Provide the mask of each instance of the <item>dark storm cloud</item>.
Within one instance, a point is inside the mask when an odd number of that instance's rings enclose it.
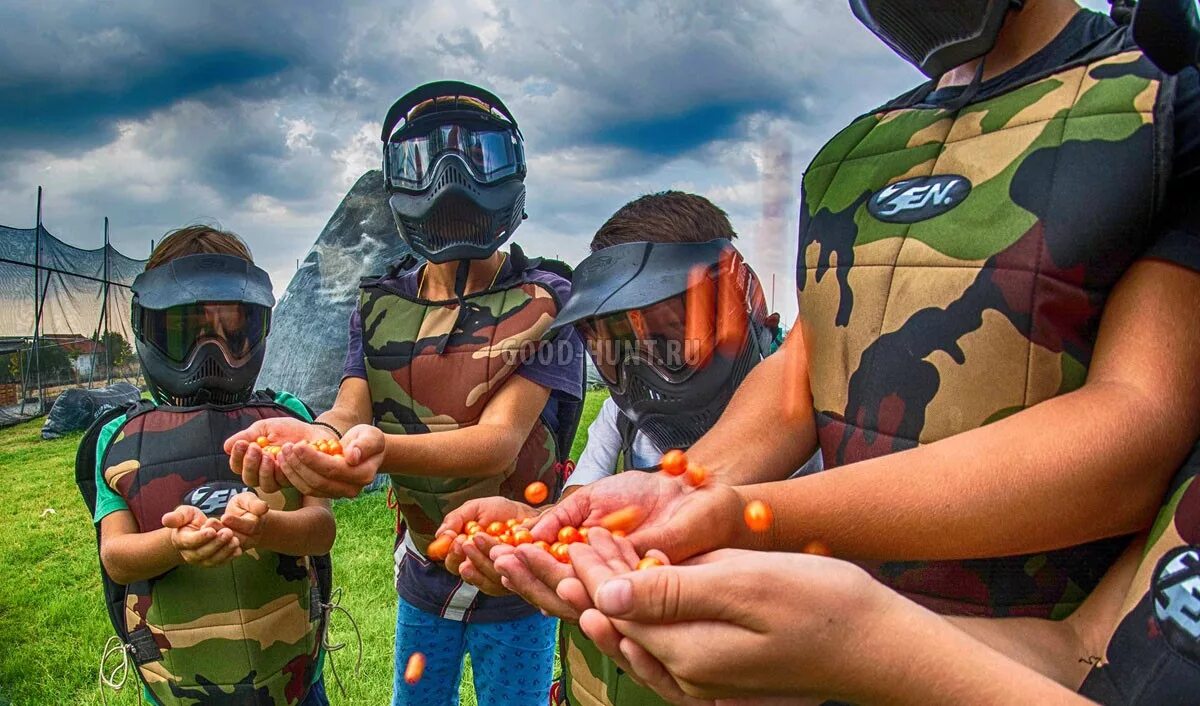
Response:
[[[0,122],[0,150],[32,147],[55,152],[90,148],[112,140],[119,120],[137,119],[186,99],[220,100],[261,98],[306,89],[324,90],[335,75],[327,32],[335,36],[341,24],[336,4],[300,13],[292,3],[211,2],[167,5],[149,2],[52,2],[15,3],[0,11],[6,38],[0,47],[0,102],[6,118]]]

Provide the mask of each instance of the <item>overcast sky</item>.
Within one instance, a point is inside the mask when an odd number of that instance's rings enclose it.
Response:
[[[37,185],[45,186],[44,223],[58,237],[78,246],[97,247],[104,215],[111,219],[113,243],[130,256],[146,257],[150,240],[181,224],[209,220],[242,234],[281,291],[352,182],[380,161],[379,123],[391,102],[426,80],[453,78],[481,84],[500,95],[518,118],[528,143],[528,219],[515,235],[528,252],[579,261],[594,230],[621,204],[644,193],[673,187],[706,195],[729,212],[751,262],[769,288],[772,272],[778,276],[776,308],[791,316],[799,174],[816,149],[847,121],[914,84],[920,76],[856,23],[845,2],[826,0],[603,2],[444,0],[424,2],[207,2],[11,0],[0,7],[4,35],[0,55],[0,225],[32,227]]]

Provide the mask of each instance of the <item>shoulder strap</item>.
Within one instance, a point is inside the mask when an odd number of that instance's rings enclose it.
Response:
[[[616,425],[621,445],[621,466],[620,471],[627,471],[634,468],[633,457],[633,444],[637,431],[632,421],[622,412],[618,410],[617,414]]]
[[[105,411],[89,426],[81,440],[75,458],[75,478],[77,487],[88,509],[89,517],[95,512],[97,490],[96,483],[96,459],[97,445],[101,431],[109,423],[123,414],[132,415],[135,407],[140,407],[140,403],[135,403],[125,407],[118,407]]]

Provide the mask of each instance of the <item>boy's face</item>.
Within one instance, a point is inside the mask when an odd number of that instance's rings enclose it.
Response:
[[[227,303],[204,303],[203,307],[204,317],[210,337],[224,343],[232,357],[240,358],[249,352],[251,345],[250,338],[246,334],[246,316],[242,305]]]

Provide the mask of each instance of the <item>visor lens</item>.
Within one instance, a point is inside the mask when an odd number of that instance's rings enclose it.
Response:
[[[234,361],[244,359],[265,339],[269,330],[270,308],[236,302],[232,303],[201,303],[178,306],[162,310],[141,309],[141,337],[177,364],[186,362],[196,347],[205,342],[214,341],[222,345]]]
[[[700,304],[686,294],[682,294],[644,308],[581,321],[576,327],[587,343],[597,370],[606,382],[616,385],[619,380],[619,370],[623,365],[640,364],[649,366],[658,376],[670,382],[683,382],[706,361],[697,359],[696,351],[712,351],[715,339],[715,308],[705,312],[689,312],[689,305]],[[715,307],[715,301],[710,298],[702,302],[705,307]]]
[[[476,129],[461,125],[442,125],[427,133],[392,142],[389,151],[389,177],[393,184],[416,189],[428,187],[435,163],[444,155],[453,153],[463,158],[476,178],[483,183],[490,183],[517,173],[525,162],[519,137],[512,130]]]

